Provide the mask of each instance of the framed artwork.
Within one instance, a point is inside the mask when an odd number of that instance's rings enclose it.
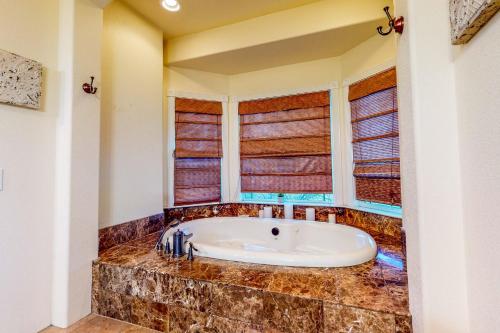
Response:
[[[34,109],[40,109],[41,88],[42,78],[42,64],[36,61],[28,59],[23,57],[0,49],[0,103],[4,103]]]
[[[452,38],[452,44],[458,45],[467,43],[495,14],[500,9],[500,0],[450,0],[451,40]]]

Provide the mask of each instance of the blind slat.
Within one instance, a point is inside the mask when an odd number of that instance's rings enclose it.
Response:
[[[328,92],[316,93],[282,97],[278,98],[239,103],[240,123],[240,140],[241,192],[292,193],[331,193],[332,189],[329,94]]]
[[[355,123],[368,120],[373,118],[392,114],[398,112],[398,110],[397,109],[394,109],[390,110],[377,113],[372,114],[364,117],[360,117],[354,120],[351,120],[351,123]]]
[[[176,98],[175,104],[176,110],[176,141],[174,171],[174,205],[185,205],[214,202],[219,202],[221,194],[221,167],[222,145],[221,122],[222,104],[218,102]]]
[[[249,114],[273,112],[290,110],[303,109],[325,106],[330,104],[329,91],[321,91],[323,92],[318,92],[287,96],[240,102],[239,105],[239,114]]]
[[[390,69],[379,73],[368,78],[350,85],[349,90],[349,102],[372,94],[389,88],[396,87],[396,71],[395,67]]]

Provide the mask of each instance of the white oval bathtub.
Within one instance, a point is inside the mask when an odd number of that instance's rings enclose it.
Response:
[[[370,235],[363,231],[355,228],[343,225],[304,221],[302,220],[266,219],[243,217],[215,217],[195,220],[184,223],[167,231],[164,238],[164,245],[167,236],[172,246],[172,233],[179,229],[183,230],[186,234],[192,233],[190,240],[198,250],[195,255],[219,259],[262,264],[307,267],[340,267],[361,264],[374,258],[377,251],[376,243]],[[279,234],[275,237],[271,232],[276,226],[279,230]]]

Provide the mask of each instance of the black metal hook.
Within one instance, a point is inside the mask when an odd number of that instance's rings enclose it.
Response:
[[[92,76],[91,75],[91,80],[90,84],[88,83],[84,83],[82,86],[83,91],[89,94],[95,94],[97,90],[97,88],[93,86],[94,77]]]
[[[397,33],[402,34],[404,27],[404,17],[393,18],[390,13],[389,10],[390,6],[387,6],[383,8],[389,21],[388,24],[390,29],[386,32],[383,31],[383,27],[381,26],[377,27],[377,30],[380,35],[385,36],[390,34],[393,30]]]

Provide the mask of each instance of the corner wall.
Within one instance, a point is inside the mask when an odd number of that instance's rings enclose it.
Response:
[[[2,267],[0,278],[0,320],[3,332],[36,333],[52,323],[65,326],[90,312],[91,261],[97,256],[97,224],[99,113],[98,95],[86,95],[80,87],[92,75],[100,79],[100,64],[99,60],[102,10],[90,0],[49,0],[41,2],[20,1],[0,1],[0,12],[7,13],[0,22],[0,45],[7,50],[41,62],[43,66],[42,103],[39,111],[0,104],[0,167],[5,170],[4,190],[0,194],[0,260]]]
[[[2,16],[0,23],[0,48],[39,61],[43,66],[42,102],[40,111],[0,104],[0,168],[4,168],[4,189],[0,193],[0,260],[2,267],[0,277],[0,322],[4,332],[36,332],[50,324],[51,314],[52,240],[54,213],[55,150],[57,118],[59,114],[59,100],[60,78],[58,70],[58,57],[59,5],[57,0],[39,2],[27,0],[0,1],[0,9]]]
[[[461,173],[463,197],[468,297],[471,332],[484,333],[496,331],[500,326],[500,288],[497,284],[500,280],[500,220],[497,209],[500,192],[500,85],[500,14],[498,14],[466,45],[455,47],[455,66]]]
[[[120,1],[115,1],[104,9],[104,21],[102,67],[102,107],[100,186],[99,226],[102,228],[161,213],[163,209],[162,160],[163,143],[162,126],[163,42],[162,32],[133,11]]]

